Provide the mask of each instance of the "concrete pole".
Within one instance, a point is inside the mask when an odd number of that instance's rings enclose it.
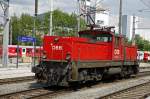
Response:
[[[77,32],[81,31],[80,30],[80,13],[81,15],[80,8],[80,0],[78,0],[77,3],[78,14],[77,18],[78,22],[77,27]]]
[[[8,65],[8,51],[9,37],[9,0],[8,0],[6,4],[6,0],[4,6],[4,20],[5,24],[4,25],[3,38],[3,54],[2,59],[3,67],[7,67]]]
[[[49,26],[49,34],[50,36],[54,35],[52,29],[53,31],[53,21],[52,23],[53,17],[53,0],[50,0],[50,19],[49,23],[50,21]]]
[[[122,0],[120,0],[119,11],[119,34],[122,34]]]
[[[9,24],[11,25],[9,26],[10,34],[9,32],[10,38],[9,36],[10,39],[9,44],[12,45],[12,27],[11,22],[12,24],[11,20],[11,18]]]

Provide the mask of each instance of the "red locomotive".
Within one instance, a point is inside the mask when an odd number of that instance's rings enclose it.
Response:
[[[78,82],[83,83],[87,81],[95,80],[98,81],[102,79],[104,75],[112,75],[117,74],[121,76],[122,77],[126,77],[138,73],[139,65],[137,61],[137,48],[136,46],[128,45],[125,44],[124,39],[122,35],[116,35],[112,29],[108,27],[108,28],[103,27],[105,28],[97,29],[93,29],[81,31],[79,33],[79,37],[71,37],[49,36],[45,36],[43,42],[43,57],[40,62],[38,66],[33,67],[32,70],[35,74],[36,77],[38,81],[46,83],[49,86],[55,85],[66,86],[71,85]]]

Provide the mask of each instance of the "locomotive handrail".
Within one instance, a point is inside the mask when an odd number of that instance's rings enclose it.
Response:
[[[80,60],[81,62],[80,57],[80,53],[81,49],[79,47],[78,52],[78,57],[77,68],[80,64]]]

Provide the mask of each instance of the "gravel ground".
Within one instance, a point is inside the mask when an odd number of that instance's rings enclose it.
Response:
[[[150,68],[147,69],[147,68],[143,69],[140,69],[140,72],[149,72],[150,70]]]
[[[30,89],[33,88],[38,88],[44,86],[39,84],[38,85],[35,81],[32,81],[28,82],[20,83],[16,84],[12,84],[0,85],[0,95],[7,94],[8,93],[17,92]]]
[[[114,92],[117,91],[128,88],[132,86],[135,86],[140,84],[146,82],[150,81],[150,76],[148,77],[144,77],[134,80],[136,79],[122,82],[118,82],[118,83],[111,85],[113,84],[108,84],[108,86],[98,87],[98,86],[93,88],[85,89],[87,90],[82,90],[78,91],[65,94],[53,97],[53,99],[95,99],[100,97]]]

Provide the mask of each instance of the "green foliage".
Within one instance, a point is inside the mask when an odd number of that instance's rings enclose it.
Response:
[[[135,36],[135,41],[137,45],[139,50],[144,51],[150,51],[150,42],[148,40],[144,40],[143,38],[138,35]]]
[[[20,30],[21,26],[18,18],[16,18],[18,17],[14,15],[11,19],[12,30],[13,34],[12,36],[13,42],[11,43],[16,44],[17,44],[17,36],[20,35]]]
[[[57,9],[53,11],[53,32],[55,35],[64,36],[77,36],[77,15],[74,13],[70,14],[63,12],[62,11]],[[13,44],[17,44],[17,36],[22,36],[20,35],[27,36],[32,36],[33,34],[34,18],[28,14],[23,14],[19,17],[18,18],[15,14],[12,18],[11,16],[11,21],[13,37]],[[41,41],[41,36],[45,34],[48,34],[49,28],[49,24],[50,14],[48,11],[47,13],[40,15],[36,18],[36,31],[37,45],[40,45],[42,40]],[[86,28],[86,24],[84,20],[82,18],[81,21],[81,29],[82,29]],[[26,45],[31,45],[31,43],[27,43]],[[23,45],[25,44],[23,42],[22,45]]]
[[[61,11],[58,9],[56,10],[54,10],[53,13],[53,31],[55,35],[64,36],[73,36],[77,35],[77,15],[73,13],[71,14],[66,13]],[[49,18],[50,14],[49,12],[45,14],[44,23],[45,28],[46,26],[45,30],[48,34],[49,22]],[[81,28],[85,27],[86,26],[85,21],[81,19]]]

